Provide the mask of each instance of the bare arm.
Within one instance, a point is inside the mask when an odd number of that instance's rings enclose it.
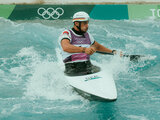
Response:
[[[83,52],[84,48],[82,47],[78,47],[71,44],[70,45],[70,41],[67,39],[63,39],[61,42],[62,49],[67,52],[72,53],[79,53]]]
[[[70,41],[68,39],[64,39],[61,41],[61,45],[64,51],[71,53],[85,53],[89,55],[91,55],[95,52],[96,52],[95,48],[93,47],[86,48],[84,47],[78,47],[71,44],[70,45]]]
[[[97,51],[103,52],[112,53],[112,50],[108,48],[107,48],[95,41],[95,43],[90,47],[94,47],[96,50]]]

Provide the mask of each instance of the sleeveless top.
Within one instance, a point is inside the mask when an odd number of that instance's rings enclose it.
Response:
[[[74,45],[75,46],[82,47],[86,47],[86,48],[91,46],[94,42],[94,41],[93,37],[87,32],[83,34],[85,35],[78,35],[72,30],[65,30],[61,35],[59,39],[61,43],[61,40],[65,39],[69,39],[70,40],[70,44]],[[87,61],[90,59],[90,55],[88,55],[85,53],[70,53],[63,51],[63,48],[62,50],[62,54],[63,62],[66,63],[78,62]]]

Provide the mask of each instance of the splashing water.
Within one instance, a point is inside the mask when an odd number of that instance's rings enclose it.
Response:
[[[158,119],[160,112],[159,108],[160,102],[160,75],[159,77],[160,59],[159,55],[160,45],[159,38],[160,36],[159,31],[160,25],[159,21],[150,20],[142,21],[128,21],[124,20],[120,21],[101,21],[91,20],[89,31],[93,36],[95,40],[109,48],[121,51],[125,54],[136,54],[145,55],[146,57],[141,59],[138,63],[130,62],[128,58],[120,58],[118,55],[116,56],[101,55],[96,53],[91,57],[92,63],[97,65],[111,74],[113,74],[116,83],[118,94],[118,100],[110,103],[104,102],[89,101],[83,98],[73,91],[66,81],[63,74],[64,66],[61,58],[60,49],[58,38],[61,32],[64,30],[63,27],[70,28],[72,24],[70,21],[45,21],[42,23],[37,23],[40,21],[22,22],[14,22],[1,18],[0,19],[0,95],[0,119],[18,119],[16,120],[25,119],[71,119],[76,118],[77,120],[88,119],[90,120],[95,119],[127,119],[138,120],[136,119],[147,120],[151,119],[155,120]]]

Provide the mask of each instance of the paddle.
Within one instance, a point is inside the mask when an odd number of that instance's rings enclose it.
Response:
[[[142,57],[144,57],[144,55],[126,55],[126,54],[121,57],[129,57],[130,59],[130,61],[137,61]],[[104,54],[111,55],[115,55],[113,53],[109,53],[105,52],[96,51],[96,53]]]

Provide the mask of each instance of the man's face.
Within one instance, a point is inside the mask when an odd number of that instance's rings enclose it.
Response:
[[[82,20],[81,25],[80,27],[82,32],[87,32],[88,28],[88,25],[89,21],[83,21]],[[79,22],[77,22],[76,23],[79,27]]]
[[[82,21],[84,22],[81,22],[81,29],[83,32],[87,32],[88,28],[88,23],[90,22],[86,21]]]

